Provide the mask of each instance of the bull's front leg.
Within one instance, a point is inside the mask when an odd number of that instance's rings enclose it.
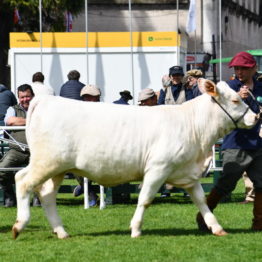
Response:
[[[160,170],[159,172],[154,172],[150,171],[145,175],[141,190],[139,195],[137,208],[133,217],[130,224],[131,232],[131,237],[134,238],[139,237],[141,234],[141,229],[143,221],[144,212],[150,205],[161,186],[165,181],[165,177],[160,175],[161,174]]]
[[[198,182],[196,183],[195,183],[193,187],[189,188],[186,189],[190,195],[192,200],[198,208],[203,217],[205,222],[207,226],[212,232],[214,235],[219,236],[223,236],[227,234],[223,229],[212,212],[211,212],[206,203],[205,196],[203,189],[200,183]]]

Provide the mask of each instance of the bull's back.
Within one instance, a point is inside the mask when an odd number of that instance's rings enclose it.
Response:
[[[127,107],[110,104],[81,102],[57,97],[51,97],[46,101],[42,100],[37,105],[32,114],[28,128],[29,144],[33,161],[38,161],[42,157],[42,161],[46,161],[45,165],[55,161],[58,163],[56,168],[75,169],[79,172],[85,172],[92,180],[101,181],[106,173],[107,180],[103,184],[109,183],[112,179],[118,177],[118,183],[126,181],[127,177],[131,180],[137,180],[141,179],[149,155],[157,140],[159,135],[156,129],[158,125],[156,121],[148,116],[147,110],[141,110],[137,107]]]

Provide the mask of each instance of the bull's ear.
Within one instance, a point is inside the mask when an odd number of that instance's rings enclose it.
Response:
[[[199,90],[203,93],[206,93],[210,95],[211,96],[218,96],[218,93],[217,92],[215,83],[209,80],[203,78],[199,78],[201,79],[198,79],[198,86]]]

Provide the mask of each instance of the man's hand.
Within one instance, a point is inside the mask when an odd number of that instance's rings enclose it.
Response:
[[[169,76],[168,75],[164,75],[162,78],[162,84],[164,89],[171,85],[171,80]]]
[[[249,97],[250,93],[249,95],[249,87],[247,85],[243,85],[240,89],[240,91],[238,93],[242,99],[244,99],[248,97]]]

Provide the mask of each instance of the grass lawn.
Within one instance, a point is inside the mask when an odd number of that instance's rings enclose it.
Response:
[[[109,262],[140,261],[159,261],[163,262],[190,261],[208,262],[233,261],[239,262],[244,261],[262,261],[261,233],[255,233],[250,230],[252,215],[252,204],[242,205],[237,203],[243,200],[243,194],[244,190],[242,181],[240,181],[237,188],[233,193],[231,202],[220,204],[215,213],[222,226],[230,234],[224,237],[216,237],[212,235],[199,232],[195,222],[196,207],[189,200],[178,194],[174,194],[168,199],[156,198],[153,205],[146,211],[143,229],[143,235],[137,239],[130,239],[129,223],[136,207],[134,199],[138,196],[133,196],[134,200],[131,204],[109,206],[101,212],[98,207],[87,210],[83,210],[83,197],[75,198],[70,194],[58,194],[58,209],[66,229],[72,237],[64,240],[59,240],[53,235],[41,208],[31,207],[31,222],[22,234],[14,241],[11,237],[11,228],[16,216],[16,208],[6,208],[0,207],[0,237],[1,241],[0,256],[0,261],[24,262],[35,261],[87,261],[94,262],[105,261]]]

